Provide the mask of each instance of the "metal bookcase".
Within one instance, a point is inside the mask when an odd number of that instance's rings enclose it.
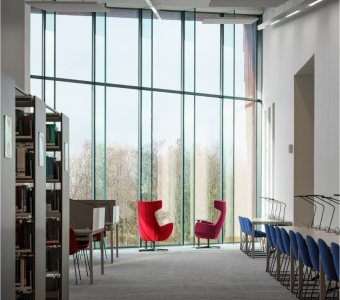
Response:
[[[35,96],[27,95],[15,97],[15,107],[24,109],[26,112],[30,111],[33,115],[30,135],[17,137],[15,142],[32,143],[29,147],[21,146],[34,152],[33,166],[33,170],[31,178],[22,178],[16,177],[13,173],[13,178],[15,178],[16,185],[29,185],[33,186],[33,192],[31,212],[26,214],[16,213],[14,209],[14,205],[15,201],[12,202],[15,217],[25,217],[30,218],[33,223],[33,233],[30,239],[30,248],[17,251],[13,244],[13,253],[18,252],[18,255],[23,252],[27,252],[33,255],[32,281],[30,287],[15,287],[16,290],[23,290],[27,289],[33,291],[34,299],[45,299],[45,272],[46,252],[45,248],[46,240],[46,212],[45,208],[46,202],[45,182],[46,172],[46,166],[45,162],[39,165],[39,157],[45,158],[46,153],[45,148],[45,144],[41,142],[41,146],[39,150],[39,136],[46,136],[46,107],[45,103]],[[14,292],[9,289],[12,296],[5,299],[14,299]],[[15,110],[13,109],[14,119],[13,117],[14,130],[15,128]],[[13,236],[15,237],[15,220],[14,223],[14,232]],[[12,198],[15,199],[15,189]],[[15,266],[13,262],[13,269],[15,273]]]
[[[59,238],[58,243],[61,247],[61,258],[59,261],[59,272],[50,272],[46,273],[47,276],[52,274],[55,275],[60,276],[60,288],[58,293],[52,292],[46,292],[49,297],[51,296],[56,299],[69,300],[69,223],[69,166],[69,118],[62,113],[60,113],[47,106],[53,113],[46,113],[46,122],[53,123],[60,123],[60,128],[61,134],[59,146],[46,146],[47,152],[51,152],[60,153],[61,163],[61,168],[60,170],[58,184],[60,184],[61,194],[61,199],[59,199],[59,212],[54,212],[46,211],[46,217],[56,217],[60,219],[61,225],[59,232]],[[57,183],[51,180],[46,180],[46,183]]]

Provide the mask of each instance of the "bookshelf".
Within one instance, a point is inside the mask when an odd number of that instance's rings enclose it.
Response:
[[[1,228],[0,232],[1,244],[1,250],[0,248],[1,257],[0,263],[1,269],[1,273],[0,280],[1,284],[0,289],[0,299],[14,299],[15,294],[14,290],[15,284],[15,251],[15,207],[13,204],[13,200],[15,196],[15,149],[13,146],[11,151],[12,157],[11,159],[5,157],[5,145],[4,122],[5,115],[12,118],[12,125],[15,120],[15,81],[2,72],[1,73],[1,103],[0,105],[1,117],[0,127],[1,131],[1,155],[0,162],[1,166],[0,179],[0,199],[1,207],[0,211],[1,217],[0,224]],[[12,126],[12,145],[15,145],[15,126]]]
[[[30,245],[26,247],[15,248],[16,256],[18,260],[27,260],[32,266],[30,274],[26,273],[26,276],[31,278],[29,286],[15,286],[17,292],[24,290],[32,290],[34,299],[45,299],[46,295],[46,291],[45,284],[40,283],[45,282],[46,242],[46,209],[45,211],[46,195],[45,190],[46,164],[41,162],[41,157],[44,158],[46,154],[44,140],[38,141],[42,136],[46,137],[46,107],[45,103],[35,96],[27,95],[15,97],[15,105],[16,109],[24,112],[29,117],[22,122],[30,129],[25,128],[24,135],[21,129],[16,130],[20,135],[16,137],[15,149],[18,157],[17,160],[16,173],[20,173],[23,176],[14,176],[15,180],[15,196],[17,209],[15,215],[15,219],[22,219],[22,225],[20,230],[20,236],[23,236],[24,245]],[[18,200],[18,188],[24,190],[24,185],[27,192],[29,189],[31,193],[21,197],[24,204],[19,205]],[[25,162],[23,165],[21,158],[17,152],[19,148],[24,148],[26,154],[22,156]],[[26,232],[23,226],[25,221],[30,224]],[[21,166],[25,165],[25,170],[21,173]],[[16,236],[18,231],[15,228]],[[27,241],[27,235],[29,236]]]
[[[49,113],[46,113],[46,122],[56,124],[60,133],[58,136],[58,145],[46,145],[46,152],[55,154],[53,156],[60,158],[59,168],[57,168],[57,178],[51,179],[46,179],[46,188],[50,189],[52,183],[54,185],[54,189],[60,189],[59,196],[59,201],[57,205],[57,209],[50,210],[46,210],[46,218],[55,218],[60,220],[60,226],[57,240],[50,240],[46,243],[52,244],[55,243],[61,245],[61,257],[59,258],[57,270],[51,271],[46,271],[46,278],[55,277],[55,279],[60,278],[58,283],[59,291],[49,291],[48,282],[47,278],[47,289],[46,294],[49,298],[60,299],[60,300],[69,299],[69,224],[69,172],[65,166],[65,162],[68,162],[69,152],[69,120],[67,116],[48,107],[53,112]]]

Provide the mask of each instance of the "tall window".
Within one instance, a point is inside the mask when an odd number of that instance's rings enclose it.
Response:
[[[146,201],[163,200],[163,207],[156,214],[159,224],[174,223],[174,229],[169,239],[161,244],[181,245],[195,243],[195,219],[207,219],[215,223],[219,213],[214,207],[214,200],[224,200],[227,206],[227,215],[221,235],[212,242],[239,242],[238,214],[248,217],[256,216],[257,182],[256,162],[257,116],[256,81],[257,34],[256,25],[203,25],[202,20],[206,17],[218,17],[226,14],[197,13],[193,10],[181,11],[162,11],[162,22],[148,9],[135,9],[111,8],[109,13],[51,13],[32,9],[31,28],[31,81],[32,93],[40,97],[50,106],[70,117],[70,196],[75,199],[115,199],[120,207],[120,228],[119,237],[121,246],[139,246],[137,200]],[[108,236],[107,242],[115,242],[115,237]]]

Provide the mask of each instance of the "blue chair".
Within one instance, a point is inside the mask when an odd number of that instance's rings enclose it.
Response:
[[[294,256],[297,261],[298,261],[299,257],[297,256],[299,255],[298,248],[297,240],[295,232],[294,233],[291,229],[289,232],[289,236],[293,251]]]
[[[303,286],[305,286],[305,294],[304,299],[306,295],[309,285],[309,283],[311,275],[311,271],[313,267],[310,257],[306,242],[305,241],[302,235],[298,232],[297,231],[296,235],[299,252],[302,260],[302,263],[306,266],[306,270],[303,277],[303,282],[307,281],[307,284],[303,285],[302,285],[300,290],[298,293],[298,298],[300,298],[302,292]]]
[[[275,231],[275,229],[272,224],[269,224],[269,229],[272,242],[273,246],[274,249],[277,250],[277,239]],[[272,271],[271,275],[275,278],[276,278],[277,273],[278,272],[274,271],[275,262],[277,258],[278,260],[277,255],[276,255],[275,259],[274,259],[272,267]]]
[[[270,249],[269,250],[269,258],[268,263],[266,268],[266,272],[267,270],[272,276],[272,270],[271,270],[273,266],[273,261],[277,260],[276,259],[276,254],[275,256],[276,250],[276,244],[275,246],[272,240],[270,231],[269,226],[266,222],[265,225],[264,223],[266,235]],[[270,261],[272,258],[272,267],[270,268],[269,269]]]
[[[275,232],[280,250],[283,255],[282,256],[281,268],[283,267],[283,271],[281,275],[281,269],[280,271],[280,281],[285,287],[285,280],[290,262],[289,258],[288,253],[285,248],[281,234],[281,231],[279,227],[277,225],[275,228]],[[289,285],[289,276],[288,278],[288,287]],[[283,264],[284,261],[284,266]],[[288,264],[287,262],[288,260]]]
[[[339,296],[339,292],[338,288],[339,278],[338,274],[336,270],[335,263],[333,259],[333,257],[328,245],[322,239],[318,239],[318,243],[321,260],[323,268],[327,277],[329,281],[326,292],[326,298],[329,291],[333,290],[332,288],[331,290],[331,281],[336,281],[336,287],[334,288],[333,298],[334,300],[335,294],[337,291],[337,296]],[[339,262],[339,251],[337,258]],[[339,269],[339,264],[337,264],[337,265]],[[338,247],[338,252],[339,250],[339,245]],[[336,254],[335,252],[333,255]]]
[[[308,249],[309,254],[313,267],[313,268],[311,271],[312,273],[314,268],[314,284],[311,297],[313,297],[314,290],[318,282],[319,276],[317,273],[318,272],[319,274],[319,249],[315,241],[311,236],[307,235],[306,238]]]
[[[336,271],[338,278],[340,278],[339,275],[339,245],[335,243],[331,243],[331,248],[333,257],[333,261],[334,261]]]
[[[240,238],[241,239],[240,242],[240,250],[244,252],[245,252],[245,246],[243,244],[243,234],[245,234],[246,233],[244,227],[243,217],[239,216],[238,218],[239,218],[240,227],[241,227],[242,234]]]
[[[253,238],[266,238],[266,233],[258,230],[254,230],[254,237],[252,235],[252,225],[251,221],[247,218],[244,218],[244,222],[246,227],[247,234],[253,239]],[[259,251],[255,251],[258,253],[257,256],[265,256],[264,249],[263,249]],[[249,255],[249,250],[247,254]],[[261,245],[261,242],[260,243]]]

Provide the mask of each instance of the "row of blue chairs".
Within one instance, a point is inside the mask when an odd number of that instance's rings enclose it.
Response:
[[[241,250],[249,256],[251,255],[251,239],[253,238],[260,238],[260,249],[256,250],[255,248],[255,256],[259,256],[261,257],[265,256],[265,243],[263,243],[261,239],[266,238],[266,233],[261,231],[257,230],[254,231],[254,237],[252,235],[252,225],[251,221],[247,218],[246,218],[239,216],[239,221],[241,229],[243,236],[240,237],[242,241],[248,239],[248,248],[246,248],[246,244],[242,243],[241,244]]]
[[[281,259],[280,282],[289,289],[296,292],[297,298],[307,298],[312,299],[315,293],[319,293],[319,257],[321,257],[321,261],[326,275],[328,279],[326,294],[333,292],[333,298],[337,295],[339,298],[339,245],[335,243],[331,243],[331,251],[323,239],[318,239],[318,245],[311,236],[307,235],[305,240],[302,235],[298,232],[289,231],[289,236],[285,229],[276,226],[265,224],[265,229],[267,236],[268,243],[270,247],[269,252],[270,257],[266,270],[276,279],[277,273],[275,269],[275,263],[277,259]],[[299,261],[299,254],[303,265],[303,283],[299,289],[295,283],[298,273],[298,267],[294,268],[295,272],[292,287],[290,285],[290,280],[289,267],[291,254],[290,249],[292,248],[295,261]],[[278,247],[282,254],[279,258],[277,252]],[[335,282],[335,286],[332,288],[332,282]]]

